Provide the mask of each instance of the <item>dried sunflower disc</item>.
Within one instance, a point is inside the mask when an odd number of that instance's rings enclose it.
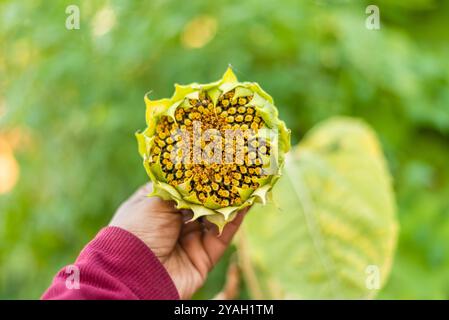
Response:
[[[143,159],[143,164],[153,184],[153,193],[149,196],[158,196],[166,200],[174,200],[179,208],[192,210],[194,214],[193,219],[204,217],[216,225],[221,233],[226,224],[233,220],[239,210],[256,202],[266,203],[269,194],[274,184],[281,174],[285,154],[290,148],[290,132],[278,117],[278,112],[271,97],[255,82],[239,82],[230,67],[219,81],[206,84],[175,85],[175,92],[170,99],[151,100],[145,95],[147,129],[136,133],[139,151]]]

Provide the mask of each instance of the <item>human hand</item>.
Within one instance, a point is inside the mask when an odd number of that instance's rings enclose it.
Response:
[[[138,190],[118,208],[109,226],[115,226],[125,229],[139,238],[149,247],[164,266],[173,280],[181,299],[189,299],[204,283],[208,273],[217,262],[226,250],[249,208],[243,209],[232,222],[226,225],[221,235],[218,235],[218,230],[214,225],[205,220],[198,220],[186,223],[192,216],[191,210],[176,210],[174,201],[165,201],[157,197],[146,197],[152,190],[152,185],[149,183]]]

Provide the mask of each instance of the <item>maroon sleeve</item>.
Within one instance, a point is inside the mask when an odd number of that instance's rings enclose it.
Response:
[[[81,252],[74,265],[65,266],[55,277],[52,284],[43,295],[41,299],[168,299],[179,299],[177,289],[164,267],[150,249],[138,238],[123,229],[116,227],[106,227],[100,231],[96,237]]]

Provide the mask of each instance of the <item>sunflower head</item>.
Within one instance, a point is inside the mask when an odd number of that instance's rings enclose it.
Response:
[[[271,97],[256,83],[238,81],[230,67],[220,80],[206,84],[175,85],[175,92],[170,99],[151,100],[145,95],[147,129],[136,134],[140,154],[143,158],[143,164],[153,184],[153,192],[150,196],[158,196],[167,200],[174,200],[179,208],[190,209],[194,212],[193,220],[203,216],[218,227],[220,232],[227,223],[233,220],[239,210],[256,202],[265,203],[272,187],[281,174],[285,154],[290,148],[290,132],[278,117],[278,112]]]

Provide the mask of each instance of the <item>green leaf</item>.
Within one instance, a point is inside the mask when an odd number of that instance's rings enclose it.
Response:
[[[266,206],[255,206],[245,220],[239,240],[240,259],[248,287],[253,298],[298,298],[302,299],[371,298],[379,291],[367,286],[368,274],[373,266],[379,270],[379,283],[382,287],[389,274],[396,242],[398,229],[395,212],[395,203],[389,174],[375,134],[369,127],[360,121],[347,118],[335,118],[318,125],[286,159],[284,176],[274,188],[274,196],[280,208],[270,204]]]

